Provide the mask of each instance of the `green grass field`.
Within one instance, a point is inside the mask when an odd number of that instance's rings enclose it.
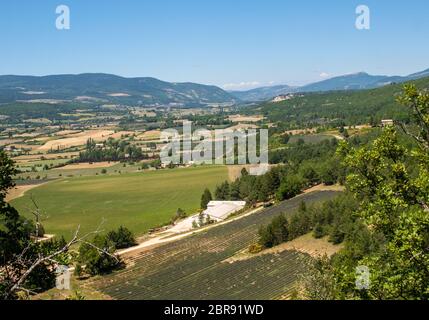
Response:
[[[289,143],[296,143],[300,139],[304,140],[305,143],[311,143],[316,144],[321,142],[325,140],[330,140],[336,138],[332,135],[326,134],[313,134],[309,135],[295,135],[290,138]]]
[[[110,176],[100,176],[68,178],[55,181],[39,187],[30,191],[23,197],[16,199],[12,203],[24,216],[31,217],[29,210],[31,206],[29,195],[31,193],[44,214],[43,223],[46,233],[60,235],[69,238],[80,224],[82,233],[94,230],[104,218],[103,230],[109,231],[122,225],[126,226],[137,235],[141,235],[150,229],[169,221],[179,207],[185,210],[188,214],[196,212],[199,208],[201,195],[206,186],[213,191],[216,185],[228,179],[228,172],[226,167],[218,166],[208,166],[204,167],[144,172]]]

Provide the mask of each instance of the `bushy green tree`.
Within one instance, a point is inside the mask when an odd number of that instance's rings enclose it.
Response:
[[[377,243],[376,239],[381,239],[375,247],[364,255],[350,258],[350,248],[347,244],[345,251],[337,260],[343,262],[337,264],[336,276],[342,297],[358,297],[368,299],[429,299],[429,132],[429,93],[419,91],[413,86],[407,85],[399,100],[411,110],[414,121],[412,126],[402,126],[403,130],[414,140],[414,148],[410,149],[401,144],[395,128],[386,128],[380,137],[370,145],[357,149],[351,147],[344,142],[340,149],[345,163],[351,172],[347,178],[347,186],[360,203],[358,214],[370,239],[369,243]],[[357,265],[367,266],[371,273],[371,287],[367,290],[357,290],[354,285],[354,272]]]
[[[283,180],[276,194],[277,199],[280,201],[290,199],[301,193],[303,186],[303,181],[299,176],[295,175],[289,175],[291,176],[286,176]]]
[[[230,186],[228,182],[229,181],[226,181],[216,188],[215,193],[215,199],[218,200],[229,200],[230,198]]]
[[[284,215],[282,214],[275,218],[274,218],[270,224],[266,226],[262,226],[259,230],[258,235],[259,233],[259,244],[266,248],[270,248],[278,245],[288,240],[288,222]]]
[[[128,248],[133,246],[137,243],[133,234],[131,231],[123,226],[120,226],[117,231],[110,231],[107,235],[107,240],[113,244],[116,250],[117,249],[123,249]]]
[[[209,189],[206,188],[201,198],[201,205],[200,203],[201,209],[207,209],[207,206],[210,201],[212,201],[212,195]]]
[[[121,264],[120,258],[115,255],[115,244],[105,236],[98,235],[89,243],[84,243],[80,246],[79,251],[78,263],[84,266],[85,272],[92,276],[109,273],[118,268]]]
[[[306,234],[310,232],[311,228],[311,218],[304,201],[302,201],[299,208],[297,213],[292,216],[289,221],[288,232],[289,240],[292,240]]]

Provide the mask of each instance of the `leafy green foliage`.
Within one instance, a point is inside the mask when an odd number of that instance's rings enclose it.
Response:
[[[113,243],[116,250],[117,249],[123,249],[131,247],[136,245],[137,243],[132,232],[125,227],[124,226],[120,226],[117,231],[110,231],[106,236],[108,241]]]
[[[288,218],[287,227],[287,237],[282,242],[290,241],[307,234],[312,231],[314,237],[318,239],[329,235],[329,241],[335,244],[341,244],[356,226],[360,225],[359,220],[353,215],[357,209],[358,205],[356,200],[352,198],[350,194],[347,193],[343,195],[319,205],[314,205],[307,208],[305,202],[301,202],[297,212]],[[264,242],[270,239],[268,227],[264,227],[259,234],[260,240]]]
[[[319,126],[339,127],[347,125],[369,124],[367,123],[379,124],[382,119],[393,119],[400,121],[409,122],[411,119],[405,107],[395,101],[395,96],[399,95],[403,86],[395,84],[376,89],[359,91],[344,91],[321,93],[310,93],[297,96],[295,98],[278,103],[266,103],[256,106],[254,112],[259,114],[262,113],[271,122],[277,123],[280,131],[291,129],[313,128]],[[429,77],[411,82],[422,88],[429,88]]]
[[[386,128],[381,136],[370,145],[356,149],[344,143],[338,151],[344,156],[344,162],[352,170],[346,180],[348,187],[360,203],[360,207],[357,213],[364,223],[358,232],[353,232],[344,250],[334,260],[336,282],[338,286],[338,296],[345,298],[384,299],[429,299],[429,192],[428,158],[429,148],[429,95],[425,92],[420,92],[413,86],[406,86],[403,95],[398,99],[410,108],[414,126],[403,125],[403,129],[416,141],[417,147],[410,149],[399,143],[398,135],[394,128]],[[367,266],[371,273],[371,287],[367,290],[357,290],[354,284],[355,274],[355,267],[361,265]]]
[[[78,263],[84,267],[85,272],[92,276],[109,273],[121,266],[121,262],[119,258],[115,254],[115,243],[105,236],[98,235],[89,243],[84,243],[80,246],[79,251]]]
[[[130,142],[122,140],[116,140],[112,138],[109,138],[103,147],[98,147],[94,140],[89,139],[86,144],[86,150],[80,153],[78,158],[73,159],[72,162],[90,162],[113,161],[123,161],[121,160],[135,161],[140,160],[148,158],[142,151],[139,147],[132,145]]]
[[[270,154],[271,163],[283,164],[271,168],[269,172],[261,176],[252,176],[244,169],[242,170],[241,177],[232,183],[226,181],[217,187],[215,191],[215,199],[220,200],[245,200],[250,204],[254,204],[258,202],[265,202],[275,198],[280,201],[292,198],[300,193],[304,189],[323,182],[327,184],[334,184],[345,179],[345,170],[340,166],[339,159],[335,156],[335,152],[338,145],[336,139],[332,139],[310,144],[302,143],[297,143],[289,145],[287,149],[282,149],[275,151]]]
[[[283,180],[276,194],[276,196],[277,200],[281,201],[289,199],[294,197],[300,193],[301,193],[304,183],[300,176],[294,175],[290,175],[292,176],[286,176]]]
[[[210,201],[212,201],[212,195],[209,189],[206,188],[204,191],[204,192],[201,199],[201,205],[200,203],[201,209],[207,209],[207,206]]]
[[[259,230],[258,235],[259,233],[259,244],[266,248],[271,248],[280,244],[288,240],[288,222],[285,216],[282,214],[273,219],[271,223],[266,226],[262,226]]]

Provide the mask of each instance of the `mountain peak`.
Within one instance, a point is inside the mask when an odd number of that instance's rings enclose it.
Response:
[[[238,93],[233,91],[232,94],[244,101],[255,101],[268,100],[280,95],[296,92],[315,92],[368,89],[381,87],[393,83],[400,83],[425,77],[429,77],[429,69],[404,77],[400,76],[371,75],[363,71],[355,73],[338,76],[300,87],[289,87],[285,86],[279,89],[276,87],[267,87],[254,89]]]

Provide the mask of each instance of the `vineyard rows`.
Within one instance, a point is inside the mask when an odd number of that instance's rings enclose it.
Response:
[[[338,193],[330,191],[322,191],[306,194],[249,216],[208,230],[180,240],[166,244],[156,248],[136,254],[126,260],[128,265],[127,269],[94,280],[89,285],[116,299],[162,300],[169,299],[274,299],[288,294],[294,287],[298,275],[305,265],[304,260],[309,258],[308,255],[294,251],[286,251],[279,254],[268,254],[233,263],[223,262],[256,241],[259,226],[268,223],[272,218],[281,213],[291,214],[297,210],[299,204],[303,199],[308,204],[328,200],[334,198]]]

